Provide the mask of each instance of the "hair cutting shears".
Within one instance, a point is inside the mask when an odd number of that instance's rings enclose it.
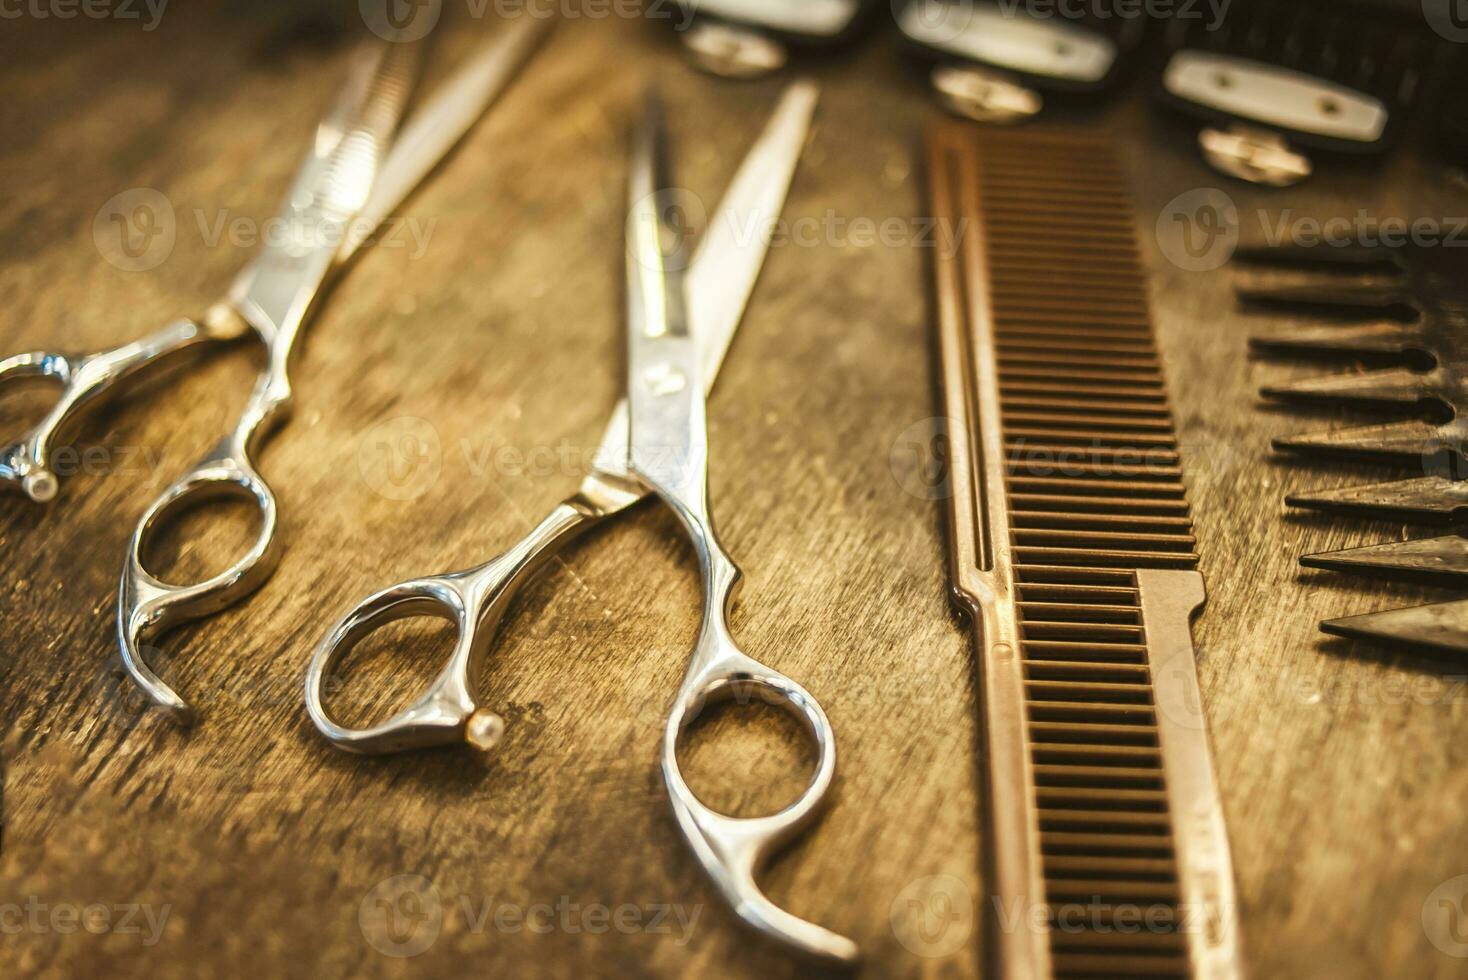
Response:
[[[478,119],[532,51],[547,22],[524,17],[479,50],[399,132],[420,56],[418,43],[382,42],[358,51],[337,100],[319,124],[310,149],[287,194],[277,225],[284,233],[268,236],[259,255],[237,276],[226,297],[199,320],[181,319],[143,340],[113,350],[79,357],[39,351],[0,361],[0,378],[48,378],[63,385],[63,396],[37,428],[0,454],[0,479],[42,502],[56,496],[57,479],[49,464],[57,441],[72,430],[82,409],[99,404],[151,364],[206,341],[231,340],[253,332],[267,346],[267,363],[237,425],[192,469],[151,503],[132,535],[121,576],[117,614],[118,637],[124,669],[153,703],[182,721],[192,719],[192,708],[144,661],[144,642],[183,622],[210,615],[251,593],[270,576],[280,556],[276,498],[251,461],[266,439],[286,419],[292,397],[289,366],[296,339],[332,274],[342,268],[379,225]],[[182,508],[226,496],[242,497],[259,508],[262,528],[248,552],[223,572],[195,585],[164,583],[144,568],[144,550],[161,522]]]
[[[716,542],[709,520],[706,487],[708,453],[704,402],[753,288],[805,142],[817,96],[814,85],[800,81],[787,90],[761,138],[747,156],[690,262],[670,247],[677,201],[661,171],[662,118],[653,107],[638,132],[632,154],[627,266],[630,351],[628,397],[615,408],[590,473],[573,496],[560,504],[520,542],[490,562],[469,570],[407,581],[371,595],[339,621],[315,650],[306,678],[307,709],[318,730],[338,748],[372,754],[464,742],[486,752],[503,736],[504,720],[477,703],[477,680],[502,615],[514,596],[559,552],[583,533],[655,492],[679,514],[697,548],[704,585],[703,623],[694,653],[667,720],[662,746],[662,770],[678,824],[703,867],[740,917],[762,933],[817,957],[849,963],[858,955],[853,942],[785,912],[761,894],[753,875],[777,848],[813,821],[831,786],[835,769],[834,740],[828,720],[816,701],[798,684],[739,652],[726,627],[725,612],[740,573]],[[708,700],[754,695],[788,708],[810,731],[819,754],[815,773],[800,800],[770,816],[740,820],[715,812],[698,801],[678,770],[677,741]],[[339,663],[363,638],[392,621],[420,615],[441,616],[458,629],[454,652],[420,699],[380,724],[357,730],[333,721],[324,703],[325,687]]]

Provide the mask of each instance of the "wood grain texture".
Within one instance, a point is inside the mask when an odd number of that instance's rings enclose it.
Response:
[[[675,833],[655,764],[658,732],[696,626],[698,582],[672,516],[648,505],[577,546],[511,613],[483,693],[510,721],[506,741],[487,762],[460,751],[360,760],[327,748],[304,718],[298,687],[312,644],[347,604],[390,581],[469,565],[502,550],[572,488],[621,386],[620,260],[625,134],[644,78],[656,71],[668,94],[680,180],[711,206],[781,87],[720,83],[687,70],[665,30],[615,18],[570,22],[445,168],[398,213],[431,230],[425,246],[370,249],[327,299],[298,361],[296,418],[264,451],[261,470],[279,493],[289,550],[276,576],[245,604],[166,639],[160,663],[204,714],[191,733],[137,710],[115,668],[111,615],[119,560],[132,523],[155,493],[208,446],[243,404],[256,362],[242,346],[165,377],[89,425],[77,443],[106,451],[48,510],[2,501],[0,715],[7,730],[0,902],[171,906],[160,940],[35,929],[0,936],[0,962],[36,974],[268,975],[797,976],[802,968],[751,939],[713,897]],[[949,608],[940,508],[911,487],[910,460],[890,452],[906,428],[938,414],[924,248],[860,243],[849,222],[924,215],[919,134],[931,110],[919,78],[883,40],[812,67],[825,99],[787,211],[841,230],[774,250],[710,406],[714,506],[722,536],[748,575],[733,626],[752,653],[802,681],[827,707],[842,753],[835,806],[770,872],[765,885],[779,904],[858,940],[871,976],[976,976],[983,963],[979,928],[947,956],[904,944],[934,875],[953,876],[982,916],[970,640]],[[1138,90],[1097,122],[1134,139],[1141,230],[1211,598],[1195,636],[1243,905],[1244,953],[1256,976],[1462,975],[1423,935],[1421,905],[1438,883],[1468,871],[1461,800],[1468,791],[1468,668],[1318,638],[1316,620],[1447,593],[1380,587],[1296,569],[1297,554],[1388,539],[1399,527],[1283,518],[1285,490],[1347,482],[1341,471],[1286,468],[1267,457],[1268,438],[1304,427],[1290,416],[1256,410],[1255,388],[1292,370],[1248,361],[1226,272],[1186,273],[1166,261],[1149,229],[1176,194],[1224,183],[1198,163],[1185,129],[1159,120]],[[269,216],[341,68],[357,7],[271,3],[171,6],[155,32],[117,21],[6,20],[0,155],[0,349],[107,346],[204,307],[224,289],[250,249],[206,240],[219,216]],[[1314,182],[1290,197],[1226,185],[1250,225],[1255,212],[1468,214],[1462,188],[1395,199],[1387,192],[1446,184],[1405,154],[1387,172]],[[157,269],[129,273],[105,262],[93,237],[93,217],[118,192],[153,187],[172,202],[178,241]],[[443,903],[439,938],[412,960],[385,956],[366,941],[358,918],[378,882],[404,873],[429,877]],[[791,787],[768,758],[803,758],[785,729],[746,731],[724,719],[706,734],[740,740],[732,766],[699,765],[708,797],[753,809],[778,804]],[[700,909],[692,930],[496,928],[495,908],[560,904]],[[404,702],[433,666],[426,654],[386,643],[364,656],[340,695],[348,716]],[[448,62],[487,27],[446,9],[440,41]]]

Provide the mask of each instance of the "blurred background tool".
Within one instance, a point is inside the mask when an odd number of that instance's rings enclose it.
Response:
[[[1268,0],[1233,0],[1219,25],[1203,18],[1174,16],[1167,25],[1166,40],[1170,55],[1162,76],[1161,96],[1169,104],[1204,121],[1198,142],[1206,160],[1220,172],[1255,183],[1283,188],[1305,179],[1313,171],[1312,153],[1375,154],[1384,151],[1396,137],[1406,113],[1418,95],[1435,39],[1417,8],[1409,11],[1399,5],[1313,0],[1279,3]]]
[[[676,0],[684,22],[677,24],[678,37],[698,65],[713,74],[733,78],[757,78],[783,68],[792,48],[831,47],[848,41],[865,26],[879,1],[872,0]]]

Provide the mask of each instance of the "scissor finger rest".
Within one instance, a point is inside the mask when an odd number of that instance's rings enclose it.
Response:
[[[560,547],[592,525],[602,514],[583,500],[576,499],[560,504],[519,543],[494,560],[466,571],[404,582],[373,594],[347,614],[316,648],[305,680],[308,712],[320,733],[341,749],[363,754],[381,754],[464,741],[484,752],[494,747],[503,732],[503,719],[478,705],[475,690],[480,666],[505,610],[516,594]],[[399,619],[431,614],[448,620],[457,630],[454,651],[442,671],[414,703],[380,724],[358,730],[331,719],[324,704],[324,689],[339,663],[368,635]]]
[[[279,558],[276,499],[242,452],[227,442],[156,499],[139,523],[131,539],[122,574],[117,629],[124,668],[152,702],[182,722],[193,721],[193,709],[150,668],[143,656],[147,642],[187,621],[212,614],[254,591],[270,576]],[[226,497],[238,497],[254,502],[261,514],[261,527],[255,543],[244,556],[220,573],[198,584],[178,585],[164,582],[145,569],[144,558],[151,537],[166,520],[188,508]]]
[[[496,743],[504,728],[500,717],[476,705],[472,688],[475,645],[491,635],[491,629],[477,632],[476,586],[480,584],[472,572],[405,582],[376,593],[351,611],[317,648],[308,673],[306,692],[308,712],[320,732],[340,748],[363,754],[381,754],[466,740],[485,751]],[[334,722],[326,711],[322,691],[340,663],[366,636],[397,620],[427,615],[438,616],[453,624],[457,632],[453,654],[425,693],[411,705],[378,725],[357,729]]]
[[[143,339],[110,350],[74,357],[57,353],[31,352],[0,360],[0,384],[13,380],[42,379],[61,384],[61,395],[39,424],[18,442],[0,451],[0,484],[18,488],[34,501],[47,502],[55,498],[60,485],[51,465],[57,441],[70,435],[83,409],[100,403],[112,394],[119,384],[160,359],[204,340],[224,339],[225,333],[182,318]]]
[[[784,843],[816,819],[831,787],[836,765],[834,733],[820,705],[798,683],[738,652],[725,635],[719,638],[721,651],[706,667],[686,679],[667,721],[663,743],[662,771],[676,818],[698,859],[737,914],[751,927],[813,957],[843,963],[853,963],[859,956],[858,946],[850,940],[780,909],[763,894],[754,877]],[[818,757],[814,775],[799,799],[777,813],[757,818],[736,818],[716,812],[699,801],[684,779],[677,758],[678,741],[708,702],[731,699],[758,700],[780,706],[800,720],[816,746]]]

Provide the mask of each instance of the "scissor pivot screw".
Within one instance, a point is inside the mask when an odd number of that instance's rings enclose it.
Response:
[[[665,362],[660,362],[651,366],[644,372],[643,379],[645,385],[652,394],[659,396],[666,396],[683,390],[687,384],[687,377],[681,370]]]
[[[58,481],[51,473],[43,471],[32,472],[23,478],[22,485],[25,493],[34,501],[40,503],[48,502],[55,498],[58,492]]]
[[[466,727],[466,740],[478,750],[486,752],[491,750],[502,740],[505,730],[505,720],[500,716],[487,710],[478,710],[470,718]]]

